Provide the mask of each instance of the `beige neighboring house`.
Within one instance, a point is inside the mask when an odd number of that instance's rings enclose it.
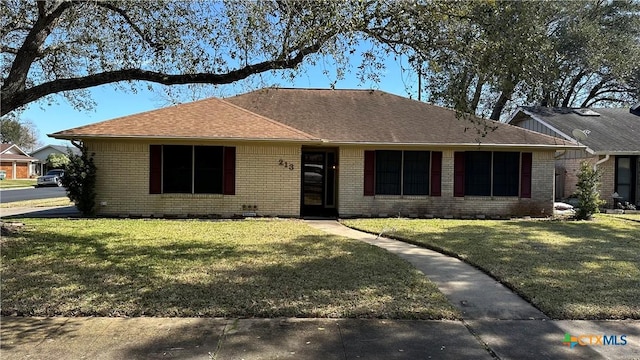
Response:
[[[32,157],[15,144],[4,144],[4,143],[0,145],[0,170],[4,171],[6,175],[6,179],[28,179],[35,175],[32,164],[38,163],[38,159]]]
[[[512,116],[508,122],[514,125],[569,141],[579,142],[587,147],[582,150],[570,150],[559,152],[556,156],[557,198],[566,198],[575,193],[579,168],[582,161],[587,161],[603,170],[603,175],[600,190],[601,198],[607,201],[607,207],[617,206],[616,202],[628,202],[640,207],[640,103],[631,108],[593,108],[589,109],[526,107],[519,108]]]
[[[482,138],[470,121],[458,118],[455,111],[375,90],[341,90],[268,88],[225,99],[212,98],[119,118],[51,134],[54,138],[81,141],[96,155],[98,213],[104,215],[159,216],[342,216],[499,216],[522,215],[543,216],[552,214],[554,195],[554,156],[557,150],[580,148],[570,142],[498,122],[475,119],[482,126],[496,127]]]

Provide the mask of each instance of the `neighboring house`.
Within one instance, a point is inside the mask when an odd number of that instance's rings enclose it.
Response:
[[[15,144],[0,144],[0,170],[6,171],[6,179],[27,179],[34,175],[32,171],[32,164],[37,163],[38,159],[32,157]]]
[[[534,107],[522,107],[515,112],[509,121],[510,124],[571,141],[579,142],[587,147],[583,150],[571,150],[558,154],[556,163],[557,181],[557,196],[564,199],[575,193],[580,163],[586,160],[603,170],[603,174],[600,192],[603,199],[607,201],[609,207],[614,206],[615,200],[640,205],[640,104],[630,108],[604,108],[582,109]]]
[[[47,161],[48,157],[52,154],[57,154],[68,155],[70,151],[71,153],[76,155],[80,155],[80,150],[74,146],[52,145],[46,145],[34,151],[29,155],[36,158],[40,161],[38,163],[34,163],[33,173],[40,175],[45,174],[49,169],[47,165]]]
[[[557,150],[580,148],[566,141],[497,122],[474,119],[497,129],[480,137],[469,120],[459,118],[454,111],[379,91],[362,90],[279,89],[268,88],[222,100],[213,98],[133,115],[50,134],[57,139],[80,140],[96,155],[98,214],[107,215],[158,216],[176,215],[223,216],[245,215],[298,217],[311,215],[368,216],[469,216],[550,215],[553,211],[554,189],[554,155]]]

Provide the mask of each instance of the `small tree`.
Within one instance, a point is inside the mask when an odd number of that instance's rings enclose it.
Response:
[[[581,163],[580,171],[578,177],[577,189],[576,194],[578,198],[578,208],[576,213],[576,217],[581,220],[590,219],[593,214],[599,213],[599,207],[605,202],[599,198],[599,194],[598,187],[600,183],[601,174],[601,170],[585,161]]]
[[[64,168],[69,164],[70,160],[68,156],[64,154],[55,153],[52,153],[47,157],[46,161],[47,165],[51,168]]]
[[[69,152],[69,162],[65,167],[65,174],[62,180],[62,184],[67,190],[67,195],[71,201],[73,201],[80,212],[85,216],[93,214],[95,209],[95,199],[96,167],[93,160],[93,153],[89,156],[87,147],[83,145],[78,147],[82,150],[80,155],[76,155]]]

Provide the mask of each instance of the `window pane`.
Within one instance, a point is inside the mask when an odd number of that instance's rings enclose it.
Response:
[[[376,194],[381,195],[400,195],[401,164],[402,158],[402,151],[376,151]]]
[[[621,201],[623,202],[628,201],[633,202],[633,199],[631,199],[632,193],[631,182],[632,184],[631,157],[622,157],[618,156],[616,160],[616,182],[615,191],[622,197]]]
[[[429,169],[430,153],[427,151],[405,151],[404,154],[403,181],[403,191],[404,195],[429,195]]]
[[[213,193],[218,194],[222,193],[223,181],[223,147],[217,146],[195,146],[195,168],[194,173],[195,177],[194,184],[194,193]]]
[[[163,193],[192,193],[192,146],[172,145],[165,145],[163,148]]]
[[[465,152],[465,195],[489,196],[491,191],[491,152],[483,152],[477,151],[475,152]]]
[[[520,154],[517,152],[493,152],[493,196],[518,196],[519,188],[519,172]]]

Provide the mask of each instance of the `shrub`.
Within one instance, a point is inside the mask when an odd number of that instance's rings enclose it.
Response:
[[[582,162],[578,176],[577,189],[576,194],[578,198],[578,208],[576,211],[576,217],[581,220],[590,219],[592,215],[599,212],[599,206],[603,205],[604,201],[600,199],[599,194],[598,187],[600,183],[601,174],[601,170],[592,166],[592,165],[587,162]]]
[[[65,167],[65,174],[62,180],[62,185],[66,188],[69,199],[75,203],[79,211],[85,216],[92,215],[95,209],[95,201],[96,195],[95,191],[96,175],[96,167],[93,160],[93,152],[90,156],[85,145],[80,146],[81,154],[77,155],[69,153],[69,162]]]

